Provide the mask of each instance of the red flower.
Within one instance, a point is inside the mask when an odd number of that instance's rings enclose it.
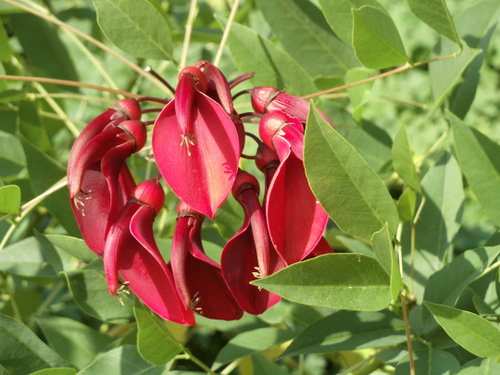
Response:
[[[161,112],[155,122],[152,139],[153,151],[159,170],[167,183],[181,200],[194,209],[212,218],[231,190],[237,171],[240,152],[240,142],[237,130],[231,118],[219,104],[204,93],[208,86],[204,75],[198,68],[188,67],[181,71],[175,97]]]
[[[178,207],[178,217],[172,243],[171,259],[170,263],[177,290],[186,309],[191,309],[195,312],[205,317],[214,319],[233,320],[241,318],[243,312],[234,299],[222,276],[220,266],[207,256],[203,249],[201,239],[201,227],[205,216],[193,210],[181,201]]]
[[[260,123],[259,132],[263,141],[270,147],[274,148],[280,160],[279,166],[275,173],[269,186],[265,204],[268,228],[270,237],[275,248],[285,261],[289,265],[304,259],[315,247],[320,240],[328,220],[328,216],[311,191],[305,173],[303,161],[303,132],[301,122],[279,111],[264,115]]]
[[[164,202],[164,192],[157,179],[152,179],[139,184],[135,189],[127,204],[123,207],[115,221],[109,230],[104,251],[104,260],[105,272],[109,290],[112,295],[117,294],[119,285],[118,272],[123,280],[123,284],[128,286],[145,304],[161,317],[174,322],[191,325],[195,324],[194,314],[190,309],[186,309],[177,292],[171,272],[161,255],[155,241],[153,231],[153,224],[154,218],[161,208]]]
[[[222,273],[230,289],[239,305],[247,312],[253,314],[260,314],[278,302],[281,297],[250,284],[250,281],[270,275],[286,265],[271,244],[267,230],[264,213],[258,199],[259,187],[257,180],[252,175],[240,170],[233,188],[233,194],[245,211],[245,220],[240,230],[224,247],[221,258]]]

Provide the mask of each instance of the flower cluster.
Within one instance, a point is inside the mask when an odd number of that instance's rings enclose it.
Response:
[[[106,277],[110,294],[119,294],[125,286],[161,317],[178,323],[194,325],[196,313],[209,318],[229,320],[239,319],[243,313],[260,314],[280,300],[279,296],[250,284],[253,280],[267,276],[291,264],[332,251],[322,234],[329,218],[312,193],[306,178],[303,161],[304,128],[308,112],[308,102],[272,87],[257,87],[236,94],[250,94],[253,113],[238,114],[233,105],[232,88],[252,75],[248,73],[229,82],[218,68],[206,60],[180,71],[174,98],[166,103],[154,122],[151,141],[154,158],[160,173],[159,177],[136,184],[126,164],[126,158],[143,147],[147,139],[147,122],[140,122],[143,112],[138,99],[123,99],[88,124],[74,143],[68,162],[68,183],[73,211],[84,240],[92,250],[103,258]],[[213,219],[217,210],[231,193],[244,210],[244,221],[241,228],[224,246],[219,265],[206,255],[201,242],[201,228],[206,217]],[[165,262],[156,244],[153,229],[153,221],[163,205],[165,196],[160,181],[161,177],[180,200],[169,262]],[[259,200],[260,187],[257,178],[239,168],[247,135],[258,141],[258,150],[254,158],[258,168],[264,175],[265,186],[263,202]],[[259,120],[259,137],[246,133],[244,121],[248,118]]]

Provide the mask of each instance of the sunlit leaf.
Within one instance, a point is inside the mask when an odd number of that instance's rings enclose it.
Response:
[[[392,149],[392,154],[393,166],[395,170],[407,185],[408,185],[416,191],[422,194],[419,178],[413,161],[413,156],[408,135],[404,122],[395,136]]]
[[[20,188],[16,185],[9,185],[0,187],[0,213],[9,213],[14,214],[19,213],[19,210],[21,198],[21,192]]]
[[[440,375],[447,374],[451,375],[460,369],[460,364],[454,355],[446,351],[430,348],[425,350],[414,351],[413,355],[415,374]],[[406,375],[410,373],[410,365],[408,356],[407,356],[401,360],[396,367],[395,371],[395,375]]]

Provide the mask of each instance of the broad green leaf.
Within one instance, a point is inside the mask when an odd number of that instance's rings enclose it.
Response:
[[[462,76],[462,80],[454,89],[449,98],[450,106],[450,111],[460,118],[463,119],[467,113],[474,99],[479,81],[480,71],[489,46],[490,40],[496,28],[500,3],[495,0],[483,0],[485,1],[474,2],[468,7],[462,10],[455,18],[455,22],[458,33],[466,42],[469,47],[481,49],[483,51],[474,58]]]
[[[413,353],[415,374],[436,375],[451,375],[460,369],[460,364],[454,355],[446,351],[429,348],[430,349],[415,351]],[[406,375],[410,374],[410,366],[408,356],[407,356],[401,360],[396,367],[394,375]]]
[[[65,273],[68,283],[70,291],[77,304],[88,314],[100,320],[118,323],[128,322],[132,317],[133,298],[126,293],[122,293],[118,296],[112,296],[109,292],[104,274],[102,262],[99,260],[87,266],[80,271]]]
[[[164,60],[173,60],[172,44],[169,27],[164,17],[152,3],[146,0],[92,0],[95,6],[97,11],[98,22],[105,35],[118,47],[130,55],[137,57]]]
[[[273,362],[271,358],[266,358],[263,354],[257,353],[251,356],[252,361],[253,373],[261,375],[288,375],[289,371],[285,365],[281,365]]]
[[[13,176],[17,175],[22,171],[26,164],[26,160],[22,145],[18,138],[4,131],[0,131],[0,172],[3,177]],[[0,115],[4,116],[4,113],[0,111]]]
[[[352,10],[353,18],[353,36],[352,41],[355,52],[358,59],[364,66],[374,69],[382,69],[409,62],[404,46],[398,31],[394,23],[388,13],[372,6],[367,5],[360,8]]]
[[[461,46],[461,42],[457,34],[453,19],[444,0],[407,0],[411,11],[424,22],[442,35],[448,38]]]
[[[369,240],[375,231],[379,230],[388,222],[390,236],[394,236],[399,220],[395,205],[387,189],[379,177],[367,164],[353,147],[328,124],[317,112],[311,103],[306,129],[304,145],[304,161],[307,177],[313,192],[328,214],[343,231],[354,236]]]
[[[20,133],[35,147],[42,152],[50,154],[53,148],[47,134],[45,127],[38,114],[39,108],[36,102],[26,101],[21,101],[19,105],[19,109],[18,128]]]
[[[39,232],[35,232],[35,237],[43,253],[54,270],[58,274],[61,272],[69,272],[74,271],[79,269],[83,266],[82,262],[78,259],[67,253],[58,249],[52,244],[48,238]]]
[[[413,156],[408,135],[405,124],[403,122],[399,130],[395,136],[392,149],[392,160],[394,169],[405,183],[413,189],[421,194],[422,194],[419,178],[413,161]]]
[[[371,244],[375,255],[377,259],[382,266],[384,270],[390,277],[390,284],[392,303],[395,303],[399,295],[401,289],[402,283],[401,275],[395,253],[393,247],[391,238],[388,232],[387,224],[379,231],[374,234],[371,240]]]
[[[78,375],[91,375],[102,374],[125,375],[161,375],[174,374],[169,371],[168,365],[159,367],[146,362],[139,354],[136,347],[132,345],[124,345],[111,350],[97,357],[95,361],[78,373]]]
[[[500,145],[494,142],[485,135],[476,130],[465,125],[454,114],[449,114],[449,119],[452,126],[455,149],[462,171],[467,179],[472,190],[486,213],[495,225],[500,226],[500,193],[498,189],[500,185]]]
[[[48,264],[47,259],[44,255],[42,250],[38,243],[34,237],[29,237],[4,248],[0,253],[0,270],[22,277],[55,277],[56,275],[50,265]]]
[[[51,234],[44,236],[55,246],[57,250],[61,250],[67,253],[81,261],[88,264],[100,258],[99,256],[90,250],[86,244],[82,239],[63,235]]]
[[[314,93],[316,88],[312,79],[306,71],[284,51],[251,29],[238,23],[233,23],[231,27],[231,32],[228,39],[228,45],[236,65],[241,73],[255,72],[255,76],[251,79],[254,86],[271,86],[281,89],[286,89],[288,93],[299,96]],[[224,26],[227,22],[219,18],[220,23]]]
[[[458,56],[456,56],[456,44],[448,40],[441,39],[435,49],[435,53],[439,56],[455,56],[453,57],[434,62],[429,65],[429,76],[434,102],[432,107],[429,112],[429,117],[440,107],[456,85],[461,82],[463,73],[469,65],[482,51],[478,49],[472,49],[464,43],[462,53]]]
[[[67,48],[59,37],[57,27],[37,16],[27,13],[13,14],[9,16],[10,22],[10,26],[21,45],[25,56],[29,59],[31,68],[35,68],[42,71],[46,76],[75,81],[80,80]],[[78,91],[77,87],[65,87],[65,90]]]
[[[354,56],[352,49],[341,42],[330,29],[320,10],[312,3],[299,0],[277,0],[273,1],[263,0],[256,0],[266,20],[286,50],[313,78],[322,75],[343,75],[350,68],[358,65]]]
[[[182,345],[171,335],[164,323],[166,323],[151,312],[151,311],[136,300],[134,307],[134,312],[138,326],[137,343],[137,348],[142,357],[147,361],[157,366],[162,366],[174,358],[177,354],[183,350]]]
[[[362,109],[364,101],[365,93],[373,86],[373,81],[348,88],[347,90],[353,110],[352,116],[358,121],[360,121],[362,117]],[[373,76],[372,72],[363,68],[357,67],[353,68],[346,72],[345,79],[345,83],[349,84],[364,80]]]
[[[21,135],[19,135],[26,155],[27,165],[31,183],[35,194],[41,194],[65,177],[66,173],[66,169],[59,163],[40,150],[27,140]],[[65,187],[53,193],[43,200],[43,205],[57,218],[59,223],[67,230],[69,235],[79,236],[80,232],[73,215],[70,205],[68,189]]]
[[[234,236],[240,229],[244,219],[244,214],[242,209],[238,202],[230,194],[220,208],[217,211],[215,217],[215,223],[217,224],[217,228],[221,235],[224,239],[228,240]]]
[[[408,187],[403,191],[397,202],[397,208],[399,215],[401,221],[412,221],[414,217],[415,213],[416,205],[416,195],[414,190]]]
[[[0,363],[9,373],[16,374],[27,374],[42,369],[52,367],[70,367],[69,363],[61,357],[35,335],[35,333],[22,323],[14,319],[0,315],[0,350]]]
[[[48,368],[31,373],[30,375],[75,375],[77,374],[75,369],[71,368]]]
[[[40,315],[36,317],[46,339],[50,346],[60,355],[78,368],[82,368],[90,363],[99,352],[112,342],[111,338],[101,333],[78,321],[64,317],[44,315]]]
[[[348,45],[352,45],[352,40],[353,18],[352,10],[360,7],[364,5],[370,5],[383,11],[385,9],[375,0],[338,0],[334,1],[328,0],[319,0],[322,11],[330,26],[339,37],[342,40]]]
[[[465,363],[461,370],[454,374],[457,375],[475,375],[479,374],[484,375],[494,375],[500,373],[500,362],[497,361],[496,358],[477,358]]]
[[[20,188],[16,185],[8,185],[0,187],[0,213],[13,214],[18,214],[20,206],[21,198],[21,192]]]
[[[392,312],[385,310],[378,312],[363,312],[341,311],[336,312],[320,320],[315,322],[303,330],[293,341],[281,356],[281,357],[298,355],[299,354],[335,352],[368,348],[374,348],[393,345],[406,341],[404,324],[403,320],[397,317]]]
[[[436,272],[428,279],[423,297],[425,301],[446,305],[454,306],[459,297],[468,285],[482,274],[487,267],[495,260],[500,253],[500,245],[493,247],[483,247],[466,251],[443,268]],[[429,315],[424,313],[424,324],[428,321]]]
[[[22,319],[22,321],[26,321],[32,317],[35,312],[37,312],[41,302],[41,297],[38,290],[32,288],[28,289],[24,288],[22,289],[18,289],[13,292],[10,297],[6,304],[0,310],[2,314],[18,319]]]
[[[366,311],[376,311],[387,307],[391,300],[389,277],[380,265],[374,258],[359,254],[337,253],[320,256],[306,261],[294,264],[267,277],[259,280],[253,281],[252,284],[262,287],[291,301],[309,305],[343,309]]]
[[[424,302],[434,317],[452,339],[465,349],[480,357],[491,357],[500,355],[500,331],[493,324],[473,313],[444,305],[429,303],[431,302]]]
[[[4,27],[0,27],[0,59],[1,61],[8,60],[12,54],[12,50],[10,45],[8,36],[6,31]]]
[[[295,334],[293,331],[283,329],[275,327],[265,327],[241,333],[230,340],[219,352],[211,368],[215,370],[225,364],[252,354],[266,350],[279,345],[293,338]]]

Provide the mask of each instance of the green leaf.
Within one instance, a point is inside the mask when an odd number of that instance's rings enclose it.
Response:
[[[8,36],[6,31],[4,27],[0,27],[0,60],[3,61],[8,60],[12,54],[12,50],[10,45]]]
[[[370,5],[383,11],[385,11],[383,7],[375,0],[338,0],[334,1],[328,0],[319,0],[322,11],[330,26],[336,34],[342,40],[348,45],[352,45],[352,40],[353,18],[352,10],[360,7],[364,5]]]
[[[112,342],[111,338],[101,333],[78,321],[64,317],[43,315],[40,315],[36,317],[45,337],[52,348],[60,355],[78,368],[82,368],[90,363],[99,352]]]
[[[48,368],[50,369],[45,369],[34,372],[29,375],[76,375],[76,370],[72,368]]]
[[[56,273],[65,272],[69,272],[74,271],[79,269],[83,266],[80,260],[65,252],[55,247],[46,236],[38,232],[35,232],[35,236],[41,249],[42,249],[43,253]]]
[[[457,257],[443,268],[435,273],[428,279],[423,297],[425,301],[447,305],[454,306],[458,298],[469,284],[480,276],[484,271],[496,258],[500,253],[500,245],[493,247],[483,247],[466,251]],[[424,310],[423,319],[424,325],[428,319],[428,315]]]
[[[442,350],[437,350],[430,348],[426,350],[414,351],[413,354],[415,374],[438,375],[448,375],[455,374],[455,371],[460,370],[460,364],[453,354]],[[405,375],[410,374],[410,366],[408,356],[407,356],[401,360],[396,367],[394,375]]]
[[[371,239],[371,243],[375,256],[385,271],[390,277],[390,284],[392,303],[395,303],[399,295],[402,284],[402,280],[397,260],[393,247],[391,238],[388,231],[387,224],[380,231],[375,233]]]
[[[357,9],[352,9],[353,19],[353,35],[352,39],[355,52],[358,59],[364,66],[374,69],[382,69],[409,62],[404,46],[398,31],[394,23],[388,13],[376,7],[367,5]]]
[[[0,364],[8,371],[13,374],[28,374],[37,370],[50,367],[68,367],[71,365],[61,357],[36,336],[29,328],[22,323],[14,319],[0,315],[0,349]]]
[[[25,277],[55,277],[56,275],[48,263],[39,244],[34,237],[29,237],[4,248],[0,254],[0,270],[11,273],[18,276]]]
[[[18,138],[4,131],[0,131],[0,172],[3,177],[14,176],[19,174],[26,165],[26,159],[22,145]],[[5,112],[0,112],[3,117]]]
[[[395,136],[392,149],[392,157],[394,169],[405,183],[416,191],[422,194],[419,178],[413,161],[413,156],[408,135],[406,129],[406,125],[403,123]]]
[[[268,277],[251,282],[253,284],[280,295],[289,300],[308,305],[321,306],[333,308],[366,311],[376,311],[387,307],[391,300],[389,284],[389,277],[380,265],[374,258],[359,254],[336,253],[320,256],[313,259],[294,264]]]
[[[263,354],[257,353],[251,356],[252,361],[253,373],[261,375],[288,375],[289,371],[285,365],[281,365],[272,361],[272,358],[266,358]]]
[[[453,19],[444,0],[407,0],[410,8],[413,13],[424,22],[439,33],[453,41],[461,47],[461,42],[457,34]]]
[[[259,35],[251,29],[237,23],[233,23],[228,40],[228,45],[236,65],[242,73],[254,72],[255,76],[252,79],[252,84],[256,86],[272,86],[281,89],[286,88],[287,92],[296,96],[311,94],[317,90],[312,79],[304,69],[284,51],[279,48],[268,40]],[[223,27],[227,22],[218,18]]]
[[[366,91],[370,90],[373,84],[373,81],[348,88],[347,90],[353,109],[353,118],[360,122],[362,115],[362,109],[364,101],[364,98]],[[345,79],[345,84],[349,84],[364,80],[373,76],[372,72],[363,68],[357,67],[353,68],[346,72]]]
[[[19,131],[26,139],[28,141],[39,150],[45,153],[51,152],[53,148],[47,134],[45,127],[38,114],[39,109],[37,103],[38,102],[21,101],[19,105],[19,114],[18,127]]]
[[[479,374],[484,375],[494,375],[500,373],[500,362],[497,362],[496,358],[477,358],[465,363],[461,370],[454,374],[457,375],[475,375]]]
[[[225,364],[240,358],[272,348],[281,344],[291,339],[295,334],[295,332],[275,327],[268,327],[264,328],[260,328],[238,334],[227,343],[219,352],[211,368],[215,370]]]
[[[424,301],[424,303],[437,321],[451,338],[466,350],[480,357],[491,357],[500,355],[500,331],[493,324],[473,313],[444,305],[436,304]]]
[[[148,362],[157,366],[162,366],[174,358],[177,354],[183,350],[182,346],[172,335],[164,324],[165,322],[152,313],[151,310],[142,305],[137,299],[134,308],[134,312],[138,325],[137,344],[137,348],[141,356]]]
[[[379,230],[388,222],[390,236],[394,236],[399,220],[395,205],[387,189],[379,177],[367,164],[353,147],[330,126],[317,112],[311,103],[306,129],[304,145],[304,161],[307,177],[313,192],[329,215],[344,232],[370,241],[372,234]]]
[[[0,213],[13,214],[19,214],[19,211],[21,199],[21,192],[20,188],[16,185],[9,185],[0,187]]]
[[[454,114],[449,114],[449,119],[452,126],[455,149],[462,170],[471,188],[485,212],[496,226],[500,226],[500,194],[497,187],[500,186],[500,145],[490,139],[485,135],[476,130],[465,125]]]
[[[320,320],[315,322],[303,330],[293,341],[280,357],[311,353],[321,353],[370,348],[374,348],[393,345],[406,341],[404,322],[389,311],[385,310],[378,312],[363,312],[341,311],[336,312]]]
[[[100,320],[105,321],[118,323],[129,322],[132,316],[133,300],[129,295],[124,293],[120,294],[120,298],[110,295],[103,270],[102,262],[99,260],[82,269],[81,271],[65,273],[68,283],[70,291],[77,304],[88,314]]]
[[[105,35],[118,47],[130,55],[137,57],[164,60],[173,60],[172,45],[169,27],[164,17],[152,3],[146,0],[92,0],[95,6],[97,11],[98,22]]]
[[[99,256],[90,250],[90,249],[82,239],[63,235],[51,234],[44,236],[54,245],[57,250],[63,251],[82,262],[87,264],[99,259]]]
[[[227,197],[227,198],[222,205],[216,212],[215,219],[215,223],[217,224],[217,228],[221,235],[225,240],[228,240],[234,236],[240,229],[244,219],[244,215],[243,211],[241,207],[234,197],[231,195]]]
[[[78,373],[78,375],[112,374],[115,375],[163,375],[172,374],[167,365],[159,367],[153,365],[145,361],[139,354],[135,346],[131,345],[124,345],[107,352],[99,356],[94,362]]]
[[[401,221],[412,221],[415,214],[416,202],[416,195],[413,189],[407,187],[403,192],[399,198],[397,202],[397,208],[399,215]]]
[[[341,42],[330,29],[320,10],[310,2],[306,2],[299,0],[277,0],[273,1],[263,0],[256,0],[266,20],[286,50],[313,78],[322,75],[344,75],[347,70],[358,65],[354,56],[352,49]]]

